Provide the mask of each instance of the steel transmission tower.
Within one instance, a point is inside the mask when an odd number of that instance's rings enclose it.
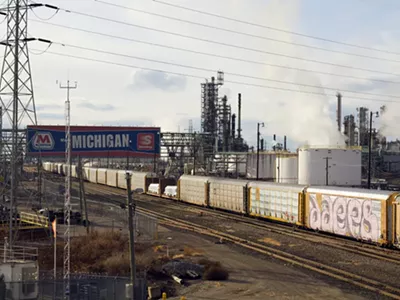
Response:
[[[16,195],[17,189],[21,176],[25,149],[26,131],[20,127],[31,124],[36,125],[37,121],[28,48],[27,44],[29,40],[27,36],[28,10],[29,9],[28,0],[9,0],[6,10],[7,14],[7,41],[0,43],[6,46],[2,68],[0,83],[0,97],[2,108],[2,156],[9,168],[10,180],[10,185],[9,189],[10,195],[10,252],[12,248],[13,239],[12,220],[14,207],[16,207]]]

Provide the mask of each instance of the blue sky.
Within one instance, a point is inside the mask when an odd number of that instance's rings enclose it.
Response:
[[[267,124],[262,133],[269,138],[275,133],[279,136],[287,135],[289,144],[293,148],[305,143],[323,145],[343,142],[343,138],[336,132],[335,115],[335,90],[329,90],[325,87],[388,95],[399,95],[399,84],[383,84],[373,79],[397,80],[398,76],[385,75],[291,59],[280,56],[218,45],[82,16],[76,13],[84,13],[172,32],[275,53],[337,64],[400,74],[400,63],[383,61],[378,59],[400,60],[400,56],[344,46],[197,14],[151,1],[135,0],[122,0],[106,1],[151,12],[293,43],[298,43],[380,58],[370,59],[300,47],[178,22],[110,6],[92,1],[55,0],[50,3],[72,11],[67,13],[61,11],[48,21],[42,21],[52,16],[54,12],[39,9],[30,15],[29,31],[31,36],[46,38],[54,42],[48,51],[40,55],[31,55],[31,60],[39,124],[63,124],[65,90],[60,90],[56,81],[78,81],[78,89],[71,91],[73,124],[101,125],[145,125],[160,126],[165,131],[183,131],[191,118],[198,130],[200,111],[200,83],[217,73],[174,66],[138,59],[132,56],[190,66],[225,71],[225,80],[310,92],[316,92],[330,95],[325,96],[283,91],[236,84],[226,82],[220,93],[228,95],[233,112],[237,113],[236,94],[243,93],[243,134],[252,146],[256,139],[256,123],[262,121]],[[400,52],[398,14],[400,10],[400,2],[388,0],[380,3],[370,0],[327,1],[315,0],[228,0],[220,1],[164,0],[167,2],[277,28],[354,44]],[[366,78],[362,80],[303,72],[200,55],[58,27],[51,24],[74,27],[120,37],[221,55],[264,63]],[[384,103],[349,99],[353,96],[380,99],[395,99],[378,96],[369,96],[343,92],[344,114],[355,113],[355,108],[364,105],[376,110]],[[385,124],[389,135],[395,137],[400,135],[400,108],[397,103],[390,103],[390,112],[376,124]],[[228,75],[232,73],[321,87],[313,88]],[[120,66],[54,55],[50,52],[66,55],[77,55],[92,59],[112,61]],[[123,54],[119,56],[75,48],[76,46]],[[163,70],[167,73],[146,71],[121,65],[128,65]],[[44,45],[31,43],[31,51],[46,50]],[[168,74],[168,71],[199,76],[203,79]],[[3,23],[0,28],[5,32],[7,24]]]

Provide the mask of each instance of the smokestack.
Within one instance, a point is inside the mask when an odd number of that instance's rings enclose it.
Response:
[[[263,151],[264,151],[264,141],[263,137],[260,141],[260,150]]]
[[[341,132],[341,127],[342,111],[342,95],[339,93],[337,93],[337,117],[338,131]]]
[[[274,134],[273,137],[274,144],[273,149],[273,151],[276,151],[276,134]]]
[[[273,141],[276,141],[276,134],[274,134],[273,137]]]
[[[287,151],[287,138],[288,137],[284,136],[284,143],[283,148],[284,146],[284,151]]]
[[[235,138],[235,130],[236,116],[234,113],[232,116],[232,125],[231,123],[232,127],[232,138]]]
[[[238,96],[238,137],[240,140],[241,136],[241,93],[239,93]]]

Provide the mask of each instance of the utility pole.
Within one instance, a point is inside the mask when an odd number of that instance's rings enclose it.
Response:
[[[132,287],[132,291],[133,299],[137,300],[136,299],[135,295],[136,273],[135,255],[134,238],[134,222],[135,206],[133,196],[131,189],[131,174],[128,172],[126,172],[127,194],[128,216],[129,235],[130,253],[131,280]]]
[[[65,120],[66,122],[65,138],[66,152],[66,165],[68,166],[67,171],[65,182],[65,193],[64,212],[64,216],[66,228],[64,234],[64,266],[63,270],[64,274],[63,278],[64,280],[64,295],[65,299],[70,299],[70,228],[71,206],[70,198],[71,196],[71,145],[70,122],[70,89],[77,89],[77,83],[73,86],[70,85],[69,79],[66,86],[62,86],[60,82],[60,89],[67,89],[66,112]]]
[[[264,127],[264,123],[262,121],[261,123],[257,123],[257,158],[256,175],[256,180],[259,180],[259,158],[260,142],[260,126]]]
[[[369,134],[368,153],[369,153],[368,158],[368,189],[371,189],[371,178],[372,160],[372,148],[373,138],[372,131],[373,117],[373,113],[371,110],[370,115]],[[376,117],[379,117],[379,112],[376,112]]]
[[[333,158],[330,157],[324,157],[323,159],[327,160],[326,161],[326,186],[329,186],[329,160]]]

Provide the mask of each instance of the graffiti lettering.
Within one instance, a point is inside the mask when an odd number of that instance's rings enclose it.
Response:
[[[373,200],[366,200],[342,197],[323,195],[322,198],[321,205],[319,205],[315,194],[311,194],[309,198],[310,211],[309,212],[309,224],[310,228],[334,233],[339,235],[343,235],[377,242],[380,234],[380,227],[379,212],[374,213],[372,208]]]

